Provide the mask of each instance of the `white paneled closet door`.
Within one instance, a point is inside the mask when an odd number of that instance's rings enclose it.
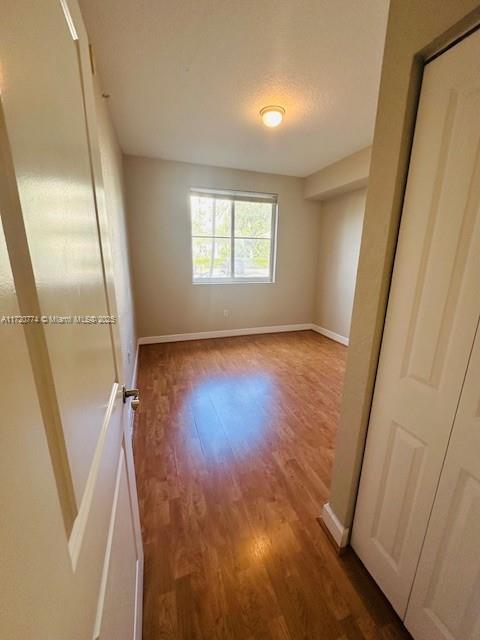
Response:
[[[407,612],[406,625],[417,640],[478,640],[480,636],[480,335],[478,331],[449,446],[413,589]]]
[[[454,421],[476,330],[480,308],[480,33],[476,32],[428,64],[425,68],[398,244],[353,530],[352,545],[402,618],[405,614]],[[464,479],[458,490],[473,499],[477,485]],[[463,515],[475,512],[471,509],[464,502],[461,508]],[[470,637],[459,634],[444,637],[463,639]]]

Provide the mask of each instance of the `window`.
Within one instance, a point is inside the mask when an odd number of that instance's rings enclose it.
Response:
[[[219,191],[199,189],[192,189],[190,194],[191,206],[193,283],[274,282],[276,220],[277,214],[277,196],[269,194],[262,194],[232,191]]]

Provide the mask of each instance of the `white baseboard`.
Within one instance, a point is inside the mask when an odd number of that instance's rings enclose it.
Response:
[[[313,328],[311,323],[269,326],[238,329],[232,329],[213,331],[198,332],[144,337],[138,338],[138,344],[142,345],[160,343],[196,340],[225,337],[272,333],[310,330]]]
[[[349,538],[349,529],[343,526],[333,511],[329,503],[326,503],[323,507],[321,517],[323,522],[338,546],[340,548],[347,546]]]
[[[312,330],[344,345],[348,346],[349,342],[348,338],[312,323],[299,323],[301,324],[279,325],[234,329],[174,334],[142,337],[138,339],[138,345],[185,341],[238,336],[273,333]],[[137,359],[138,357],[138,348],[137,350]]]
[[[311,327],[313,330],[325,336],[346,346],[350,345],[349,344],[349,338],[346,337],[329,330],[318,325],[312,323]]]

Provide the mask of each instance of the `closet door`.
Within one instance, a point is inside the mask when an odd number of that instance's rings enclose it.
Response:
[[[399,238],[370,421],[352,538],[353,546],[400,616],[404,616],[455,416],[480,311],[480,146],[480,35],[478,31],[426,66],[420,100]]]
[[[471,359],[440,482],[407,613],[406,624],[417,640],[478,640],[480,636],[480,336],[478,332]]]

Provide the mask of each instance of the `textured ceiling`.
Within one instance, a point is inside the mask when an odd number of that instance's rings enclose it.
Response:
[[[127,153],[183,161],[300,176],[307,175],[371,143],[372,138],[389,0],[80,0],[105,92],[110,94],[110,107],[123,150]],[[264,127],[258,114],[260,108],[269,104],[280,104],[287,110],[282,127],[271,130]]]

